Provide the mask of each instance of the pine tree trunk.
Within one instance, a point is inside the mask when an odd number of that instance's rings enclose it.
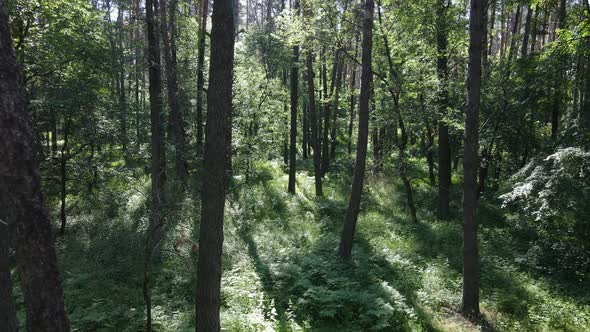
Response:
[[[21,287],[24,294],[27,331],[50,331],[54,332],[69,331],[69,322],[64,306],[63,294],[51,232],[51,227],[42,192],[35,139],[31,116],[26,109],[25,95],[23,90],[9,26],[5,0],[0,0],[0,221],[0,230],[3,234],[0,238],[0,281],[0,322],[2,331],[16,331],[16,318],[14,314],[14,306],[10,296],[10,273],[7,269],[7,240],[14,245]]]
[[[372,34],[373,26],[374,4],[373,0],[365,0],[363,28],[361,86],[359,104],[359,127],[357,145],[357,153],[351,195],[346,215],[340,243],[338,255],[343,259],[347,260],[351,259],[353,241],[358,215],[360,211],[360,204],[363,185],[366,162],[369,128],[369,107],[372,82]]]
[[[203,167],[208,171],[203,174],[202,205],[199,244],[199,256],[197,268],[196,321],[196,330],[201,332],[220,331],[220,321],[221,261],[222,256],[225,195],[228,184],[228,175],[227,168],[229,164],[231,141],[232,87],[233,79],[234,45],[234,34],[235,26],[234,5],[232,0],[215,0],[213,4],[211,39],[211,54],[209,84],[207,99],[207,114],[206,137]]]
[[[289,165],[288,192],[294,194],[295,192],[296,173],[297,131],[298,96],[299,84],[298,68],[299,56],[299,46],[295,45],[293,48],[290,83],[291,83],[291,93],[290,97],[291,105],[290,134]],[[299,9],[299,4],[298,0],[295,0],[294,7],[296,11]],[[269,2],[269,8],[272,6]]]
[[[308,139],[309,135],[308,116],[308,107],[305,99],[303,100],[302,115],[302,154],[303,159],[307,159],[308,157],[308,143],[309,145]]]
[[[203,147],[203,100],[205,96],[204,85],[204,65],[206,37],[208,6],[209,0],[200,0],[202,3],[200,23],[198,45],[197,74],[197,89],[196,112],[197,151],[200,157]]]
[[[183,119],[182,114],[178,100],[178,89],[177,66],[175,58],[175,52],[176,45],[174,36],[170,36],[169,30],[174,31],[176,22],[175,21],[177,0],[172,0],[170,9],[168,9],[167,0],[160,0],[161,12],[160,10],[162,31],[161,30],[163,44],[164,58],[166,66],[167,100],[170,111],[169,116],[169,132],[174,144],[175,152],[175,167],[177,180],[181,185],[188,175],[187,167],[185,157],[185,143]],[[169,16],[170,22],[167,21]]]
[[[340,54],[342,52],[339,50],[336,58],[339,62],[336,78],[335,84],[333,108],[332,114],[331,133],[330,159],[334,159],[336,157],[337,137],[337,123],[339,112],[339,103],[341,84],[343,73],[343,68],[344,66],[343,59]]]
[[[306,58],[308,95],[309,101],[309,113],[311,125],[311,133],[314,163],[314,172],[316,196],[320,197],[323,196],[321,170],[321,156],[318,123],[315,110],[316,106],[315,95],[313,61],[313,55],[310,50]]]
[[[146,331],[152,332],[151,296],[151,262],[155,251],[163,235],[164,222],[161,209],[164,203],[165,163],[165,152],[162,141],[163,136],[161,71],[158,21],[159,9],[158,0],[146,0],[146,13],[148,48],[149,95],[150,107],[151,137],[151,218],[146,236],[144,264],[143,294],[146,305]]]
[[[437,22],[436,26],[437,30],[437,74],[439,81],[439,86],[437,99],[439,116],[441,119],[438,125],[438,162],[439,166],[438,183],[438,218],[444,220],[449,219],[450,207],[451,167],[451,154],[449,133],[447,124],[444,121],[449,106],[448,83],[448,66],[446,14],[448,8],[444,0],[438,0],[437,5]]]
[[[531,24],[532,15],[533,11],[532,12],[532,7],[529,5],[527,8],[527,14],[525,20],[525,26],[522,44],[521,47],[521,58],[526,58],[527,56],[529,44],[529,39]]]
[[[126,155],[128,139],[127,132],[127,107],[125,83],[125,67],[124,54],[123,49],[124,49],[123,26],[123,18],[124,12],[120,7],[118,11],[117,28],[119,33],[118,38],[118,58],[119,92],[119,112],[121,131],[121,142],[123,153]]]
[[[59,235],[62,236],[65,234],[65,230],[67,221],[66,207],[67,183],[67,170],[68,148],[69,148],[68,143],[70,124],[69,120],[66,120],[64,127],[64,142],[62,146],[60,160],[60,188],[61,186],[60,195],[60,226]]]
[[[485,13],[481,0],[471,0],[470,7],[469,33],[470,37],[468,74],[467,81],[467,105],[465,125],[465,136],[463,166],[464,170],[463,233],[464,244],[463,249],[464,253],[463,270],[463,286],[462,307],[464,315],[471,318],[479,317],[479,267],[476,210],[477,210],[477,179],[479,139],[479,117],[481,86],[481,65],[482,43],[482,18]]]

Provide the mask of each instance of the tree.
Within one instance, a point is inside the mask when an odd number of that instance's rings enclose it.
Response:
[[[161,0],[161,9],[162,39],[164,47],[164,58],[166,66],[166,76],[168,103],[170,109],[169,120],[169,131],[174,143],[175,153],[175,166],[177,182],[183,183],[187,176],[187,167],[185,157],[185,140],[184,125],[182,113],[178,99],[178,84],[176,54],[176,20],[177,0],[172,0],[169,9],[167,4],[168,0]],[[166,20],[169,16],[170,21]]]
[[[476,217],[478,188],[477,179],[479,144],[479,114],[481,94],[481,57],[482,53],[483,17],[485,13],[481,0],[470,0],[469,27],[469,57],[467,83],[467,105],[465,125],[464,152],[464,159],[463,163],[464,175],[463,222],[463,287],[462,306],[463,312],[467,317],[474,318],[479,316],[479,265],[477,235],[477,221]]]
[[[365,4],[364,12],[362,49],[361,78],[361,86],[359,100],[359,124],[357,144],[357,153],[351,195],[346,213],[344,227],[343,229],[338,253],[341,258],[346,260],[351,258],[352,245],[358,216],[360,209],[360,204],[363,185],[366,162],[369,126],[369,110],[370,94],[372,83],[372,32],[373,26],[374,4],[374,0],[366,0]]]
[[[316,196],[321,197],[323,196],[321,169],[321,156],[320,135],[318,125],[318,120],[316,110],[314,79],[313,59],[314,55],[312,50],[308,50],[306,58],[306,71],[308,91],[309,107],[308,113],[309,115],[309,121],[311,124],[311,144],[313,149],[315,186]],[[309,4],[306,3],[307,8],[306,9],[305,16],[309,18],[310,14]]]
[[[438,217],[443,220],[449,217],[450,210],[449,206],[450,202],[451,170],[451,155],[449,133],[449,129],[445,118],[449,104],[448,79],[448,58],[447,47],[448,43],[447,30],[447,17],[446,13],[451,5],[451,2],[446,0],[437,0],[436,8],[437,12],[436,27],[437,55],[437,76],[439,81],[438,96],[438,111],[440,119],[438,125],[438,164],[439,168],[438,179]]]
[[[51,231],[51,226],[41,190],[41,180],[38,163],[37,149],[31,116],[26,109],[26,101],[12,40],[8,24],[8,17],[4,0],[0,0],[0,195],[0,229],[3,233],[0,237],[0,290],[1,294],[0,305],[3,311],[0,315],[3,330],[16,331],[16,318],[14,314],[14,306],[10,299],[10,274],[5,263],[8,244],[6,234],[8,233],[10,242],[15,248],[20,281],[24,296],[27,319],[26,326],[28,331],[69,331],[69,322],[64,306],[63,293]]]
[[[294,194],[295,192],[296,169],[297,135],[297,125],[298,97],[299,81],[298,77],[299,55],[299,46],[294,44],[293,51],[291,69],[291,93],[290,97],[291,101],[290,134],[289,163],[289,169],[288,192]],[[294,8],[298,13],[299,9],[299,1],[295,0],[294,4]]]
[[[147,231],[145,247],[144,268],[143,294],[146,305],[146,331],[151,332],[152,326],[150,277],[151,269],[151,261],[163,235],[164,220],[162,210],[164,204],[165,158],[162,140],[163,135],[162,106],[161,71],[159,37],[157,23],[159,8],[158,0],[146,0],[146,14],[148,45],[149,98],[150,102],[151,144],[151,212],[150,224]]]
[[[205,94],[204,83],[204,64],[205,54],[207,21],[209,0],[201,0],[202,4],[201,9],[200,25],[199,29],[198,48],[197,71],[197,88],[196,109],[197,143],[197,148],[199,155],[202,150],[203,142],[203,98]]]
[[[211,39],[211,49],[209,85],[207,100],[207,114],[206,137],[204,156],[204,167],[207,171],[203,176],[203,186],[201,222],[199,236],[199,245],[200,249],[197,270],[196,327],[197,331],[220,331],[220,316],[221,258],[222,254],[225,196],[227,185],[227,178],[226,167],[229,156],[226,152],[231,143],[228,133],[231,129],[232,95],[233,66],[234,54],[234,11],[233,0],[216,0],[213,4]]]

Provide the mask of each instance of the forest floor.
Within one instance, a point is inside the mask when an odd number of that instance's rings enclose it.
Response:
[[[315,198],[310,160],[301,162],[296,195],[286,194],[287,177],[280,164],[272,162],[257,164],[248,180],[238,177],[228,198],[225,228],[222,292],[222,325],[226,331],[362,331],[366,330],[455,331],[590,331],[590,288],[573,281],[565,283],[556,278],[526,267],[523,263],[529,248],[525,238],[515,232],[496,203],[483,199],[479,212],[480,233],[482,321],[473,323],[460,316],[462,255],[461,218],[457,212],[449,221],[439,221],[434,217],[436,190],[421,179],[413,180],[419,223],[413,223],[406,212],[404,190],[391,168],[379,174],[369,172],[362,202],[351,265],[336,259],[336,251],[350,189],[351,159],[336,162],[325,179],[324,198]],[[141,331],[144,323],[142,281],[144,233],[148,218],[146,196],[149,191],[148,177],[126,175],[111,178],[100,191],[92,195],[94,201],[69,201],[73,206],[67,235],[57,240],[67,305],[74,331]],[[168,210],[169,233],[161,248],[161,258],[154,263],[155,278],[153,292],[156,331],[194,331],[194,256],[191,252],[192,226],[198,215],[199,205],[194,196],[175,200],[177,206]],[[455,185],[453,210],[460,211],[460,187]],[[124,185],[127,191],[116,191]]]

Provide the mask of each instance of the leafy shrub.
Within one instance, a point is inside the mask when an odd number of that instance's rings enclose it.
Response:
[[[529,258],[533,263],[545,265],[552,269],[557,267],[566,272],[574,272],[578,277],[587,275],[590,269],[590,153],[579,148],[570,147],[561,149],[545,158],[533,160],[520,171],[514,175],[510,182],[511,186],[510,190],[501,197],[504,207],[514,212],[517,218],[513,218],[517,226],[526,230],[532,230],[534,244],[529,251]]]
[[[355,253],[359,266],[340,261],[336,257],[332,241],[319,241],[330,245],[323,245],[311,254],[289,262],[282,266],[276,275],[277,283],[281,285],[285,294],[288,298],[290,307],[298,322],[312,329],[332,328],[337,327],[341,330],[349,331],[380,331],[407,330],[409,322],[415,314],[407,304],[404,296],[386,282],[370,274],[368,267],[362,265],[369,261],[367,256],[360,252]]]

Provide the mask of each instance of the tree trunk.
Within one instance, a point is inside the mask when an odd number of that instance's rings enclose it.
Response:
[[[302,147],[303,159],[307,159],[308,157],[308,143],[309,145],[308,139],[309,135],[308,118],[307,104],[304,98],[303,102],[302,113]]]
[[[531,6],[529,5],[527,8],[527,14],[525,20],[525,26],[522,45],[521,48],[521,58],[523,59],[527,57],[529,40],[529,36],[530,32],[532,15],[533,11]]]
[[[143,294],[146,305],[146,331],[151,332],[152,326],[150,277],[151,269],[151,261],[155,251],[163,235],[164,222],[161,209],[164,204],[165,160],[165,152],[162,142],[163,133],[161,72],[158,21],[159,7],[158,0],[146,0],[146,14],[148,45],[149,96],[150,104],[151,139],[151,220],[147,231],[145,247],[144,268]]]
[[[536,5],[535,4],[534,16],[531,33],[531,43],[530,52],[533,53],[536,51],[536,47],[538,31],[539,27],[538,25],[539,17],[540,6]]]
[[[299,46],[296,44],[293,48],[290,83],[291,83],[291,93],[290,98],[291,106],[290,133],[289,165],[288,192],[294,194],[295,192],[296,173],[297,131],[297,122],[299,82],[298,64],[299,60]],[[295,0],[294,5],[294,10],[298,12],[299,6],[299,1]],[[271,9],[271,1],[267,7]]]
[[[327,83],[328,85],[327,72],[327,68],[326,64],[327,58],[326,52],[324,50],[321,69],[322,73],[322,78],[323,96],[322,100],[321,105],[322,114],[320,118],[320,127],[322,128],[320,138],[322,140],[321,147],[321,174],[323,178],[327,171],[329,164],[329,141],[330,123],[330,119],[331,109],[328,100],[329,97]],[[334,82],[333,76],[335,73],[335,67],[333,67],[332,72],[332,77],[331,81]],[[334,61],[334,66],[336,65],[336,61]]]
[[[207,112],[206,137],[203,167],[208,171],[203,174],[202,205],[199,244],[199,254],[197,274],[196,315],[196,330],[203,332],[220,331],[220,309],[221,265],[223,238],[223,226],[226,188],[228,184],[228,174],[226,168],[228,164],[228,149],[231,145],[231,137],[229,133],[231,129],[232,95],[234,48],[234,32],[235,28],[234,5],[232,0],[215,0],[213,4],[211,39],[211,54],[209,84],[207,100]]]
[[[170,109],[169,120],[169,132],[174,142],[175,154],[175,168],[177,181],[182,185],[188,175],[187,167],[185,157],[185,137],[182,113],[178,99],[178,89],[177,66],[175,57],[176,51],[175,32],[170,36],[168,30],[175,31],[177,0],[171,0],[171,6],[168,11],[167,0],[160,0],[161,10],[160,9],[162,32],[161,30],[163,44],[164,58],[166,66],[166,77],[168,101],[168,105]],[[166,21],[169,16],[170,22]]]
[[[199,156],[201,155],[203,144],[203,98],[205,97],[204,84],[204,65],[206,37],[208,6],[209,0],[201,0],[202,4],[198,44],[197,74],[196,120],[197,132],[197,151]]]
[[[57,152],[57,131],[58,133],[57,126],[57,119],[55,110],[51,109],[53,110],[50,110],[51,133],[51,146],[52,156],[56,156]]]
[[[344,64],[343,59],[341,55],[341,51],[338,49],[336,60],[340,62],[337,67],[337,72],[335,84],[333,108],[332,114],[331,133],[330,159],[334,159],[336,157],[337,137],[337,123],[339,112],[339,101],[341,84],[343,73]]]
[[[464,170],[463,233],[463,259],[463,287],[462,306],[463,312],[467,317],[474,318],[479,316],[479,267],[476,210],[477,210],[477,181],[479,136],[479,117],[481,85],[481,64],[482,42],[482,18],[485,13],[481,0],[471,0],[470,7],[469,33],[470,37],[468,74],[467,81],[467,105],[465,125],[465,134],[463,166]]]
[[[487,55],[492,56],[493,47],[494,43],[495,35],[494,31],[496,14],[496,6],[497,0],[487,0],[492,3],[490,3],[490,15],[488,31],[488,35],[489,45],[483,45],[487,47],[488,47]]]
[[[0,323],[3,331],[16,331],[16,319],[10,295],[9,272],[6,268],[6,255],[7,239],[14,245],[21,286],[24,294],[27,331],[69,331],[69,322],[64,306],[63,294],[51,232],[50,222],[43,198],[32,119],[26,108],[25,96],[21,81],[8,23],[8,16],[4,0],[0,0],[0,221],[0,229],[3,234],[0,238],[0,280],[0,297]],[[8,228],[8,232],[3,231]]]
[[[321,169],[321,155],[318,128],[318,123],[315,110],[316,106],[315,95],[313,61],[313,55],[311,49],[308,53],[306,58],[308,94],[309,102],[309,112],[311,125],[313,154],[314,162],[314,168],[315,184],[316,196],[321,197],[323,196]]]
[[[59,232],[60,236],[64,236],[67,220],[66,210],[67,180],[67,173],[68,148],[69,148],[68,143],[70,124],[70,120],[66,120],[64,128],[64,142],[62,146],[60,160],[60,183],[61,187],[60,196],[60,200],[61,204],[60,209],[60,230]]]
[[[128,139],[127,132],[127,106],[125,84],[125,67],[124,52],[123,23],[123,17],[124,13],[122,9],[118,8],[117,28],[119,33],[118,40],[118,58],[119,92],[119,112],[121,131],[121,142],[123,153],[126,155]]]
[[[448,127],[444,120],[449,106],[448,78],[447,29],[446,13],[448,8],[444,0],[438,0],[437,5],[437,21],[436,25],[437,41],[437,74],[439,81],[439,86],[437,99],[439,115],[441,118],[438,125],[438,162],[439,166],[438,183],[438,218],[444,220],[449,219],[450,207],[451,167],[451,158],[450,141]]]
[[[373,26],[374,4],[374,0],[366,0],[364,12],[362,52],[362,62],[361,85],[359,104],[359,127],[357,145],[357,153],[351,195],[347,211],[338,253],[341,258],[347,260],[351,258],[352,247],[357,220],[360,209],[360,204],[363,185],[366,162],[369,127],[369,106],[372,83],[372,32]]]
[[[9,238],[8,234],[9,230],[8,225],[6,225],[2,222],[0,222],[0,325],[5,332],[18,332],[18,324],[12,290],[11,270],[9,264]]]
[[[349,155],[352,153],[353,129],[354,125],[355,112],[356,102],[356,95],[355,91],[356,83],[356,67],[352,63],[351,68],[352,75],[351,73],[350,90],[350,115],[348,127],[348,140],[347,151]],[[359,38],[357,34],[355,37],[355,60],[358,55],[358,40]]]
[[[563,60],[560,60],[560,65],[558,69],[559,73],[558,75],[559,77],[557,84],[557,88],[555,94],[553,106],[551,114],[551,136],[554,142],[557,138],[560,116],[560,107],[562,107],[562,94],[561,90],[563,87],[562,81],[565,73],[564,67]],[[566,6],[566,0],[560,0],[560,3],[558,15],[558,28],[562,30],[565,26]]]

